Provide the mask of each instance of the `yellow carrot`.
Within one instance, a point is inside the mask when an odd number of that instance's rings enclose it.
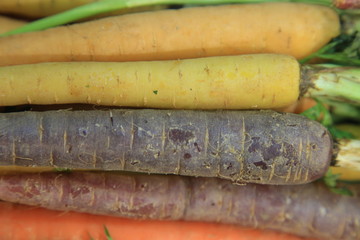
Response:
[[[0,72],[0,106],[5,106],[25,104],[48,104],[83,103],[119,106],[160,108],[212,109],[267,108],[282,107],[296,101],[299,95],[300,73],[300,66],[296,59],[286,55],[264,54],[229,56],[180,60],[108,63],[94,62],[46,63],[1,67]]]
[[[277,53],[288,54],[300,59],[316,51],[340,33],[340,26],[338,14],[330,8],[322,6],[298,3],[274,3],[246,4],[185,8],[178,10],[165,10],[112,17],[95,21],[50,29],[42,31],[0,38],[0,65],[11,65],[44,62],[75,61],[117,61],[158,60],[192,58],[225,55],[231,55],[257,53]]]
[[[285,107],[295,102],[300,96],[313,97],[325,97],[330,100],[337,99],[355,104],[360,104],[360,95],[359,68],[344,67],[330,68],[313,65],[300,65],[296,59],[288,55],[274,54],[254,54],[250,55],[226,56],[179,60],[127,62],[85,62],[43,63],[0,67],[0,106],[9,106],[25,104],[92,104],[111,106],[118,106],[156,108],[207,109],[260,109]]]

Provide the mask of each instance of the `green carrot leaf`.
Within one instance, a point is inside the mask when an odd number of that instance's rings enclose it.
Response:
[[[305,58],[299,61],[303,64],[315,58],[322,58],[337,64],[346,65],[360,66],[360,32],[356,32],[350,35],[343,34],[333,39],[333,41],[322,48],[316,52]]]
[[[329,169],[323,178],[323,180],[328,187],[336,187],[337,183],[337,181],[340,175],[338,174],[333,174],[331,170]]]
[[[113,240],[109,232],[109,231],[105,225],[104,224],[104,229],[106,237],[107,237],[107,240]]]
[[[353,196],[353,193],[347,188],[343,187],[339,187],[337,188],[330,188],[331,191],[337,194],[348,196]]]
[[[321,122],[324,126],[328,127],[332,125],[333,123],[332,118],[330,113],[323,104],[323,103],[316,99],[317,104],[313,107],[304,111],[304,112],[300,114],[309,118],[309,119]]]
[[[353,139],[355,138],[353,134],[347,131],[341,130],[337,128],[334,126],[329,126],[328,129],[332,135],[333,136],[337,137],[335,138],[344,139]]]
[[[344,139],[344,138],[348,139],[352,139],[355,137],[350,133],[346,131],[342,130],[341,130],[335,127],[334,122],[332,116],[330,112],[324,105],[321,101],[315,99],[318,103],[313,107],[304,111],[301,115],[305,116],[310,119],[313,120],[320,122],[327,128],[334,138],[339,139]]]
[[[69,168],[54,168],[54,171],[59,172],[71,172],[71,169]]]
[[[327,187],[329,188],[329,190],[337,194],[349,196],[353,196],[353,194],[348,188],[344,187],[339,187],[337,182],[339,177],[340,177],[340,174],[333,174],[330,168],[322,179]]]

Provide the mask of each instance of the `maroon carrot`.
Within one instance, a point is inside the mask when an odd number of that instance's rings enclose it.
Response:
[[[300,115],[280,113],[272,111],[184,111],[162,110],[99,110],[95,111],[55,111],[6,113],[0,115],[0,166],[40,167],[103,170],[122,170],[136,172],[212,177],[219,177],[239,182],[253,182],[267,184],[299,184],[313,181],[323,176],[329,167],[333,149],[331,136],[323,126]]]
[[[258,185],[254,184],[240,185],[233,184],[229,181],[216,178],[197,178],[173,176],[147,175],[122,175],[114,173],[101,173],[73,172],[71,173],[42,173],[11,175],[4,175],[0,177],[0,199],[7,201],[20,203],[65,211],[74,211],[141,219],[159,219],[214,222],[237,224],[243,226],[267,229],[272,229],[308,237],[316,237],[322,239],[340,239],[345,240],[360,239],[360,185],[354,185],[352,189],[354,197],[346,196],[333,193],[320,182],[291,186]]]

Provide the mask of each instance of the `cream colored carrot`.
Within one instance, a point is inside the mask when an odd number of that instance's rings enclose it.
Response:
[[[74,8],[87,4],[104,0],[62,0],[58,1],[48,0],[28,0],[22,1],[6,0],[2,0],[0,3],[0,13],[14,14],[20,16],[28,18],[40,18],[50,16]],[[151,10],[156,10],[163,9],[169,6],[165,5],[156,5],[154,6],[148,6],[138,7],[116,10],[101,14],[93,16],[87,19],[99,18],[101,17],[118,15],[127,13],[140,12]]]
[[[0,15],[0,33],[4,33],[10,30],[14,29],[23,25],[27,22],[25,21],[8,17]]]
[[[35,18],[47,16],[57,13],[85,4],[100,0],[65,0],[55,1],[33,0],[20,1],[8,0],[0,0],[0,13],[6,13],[15,14]]]
[[[299,95],[300,66],[296,59],[288,55],[264,54],[228,56],[181,60],[109,63],[97,62],[47,63],[0,67],[0,106],[27,104],[45,104],[84,103],[104,105],[136,107],[206,109],[270,108],[286,106],[296,101]]]
[[[164,10],[113,17],[95,21],[50,29],[42,31],[0,38],[0,65],[11,65],[44,62],[83,61],[116,61],[159,60],[191,58],[224,55],[231,55],[257,53],[277,53],[288,54],[300,59],[316,51],[340,33],[340,26],[338,14],[330,8],[322,6],[297,3],[273,3],[245,4],[186,8],[178,10]]]

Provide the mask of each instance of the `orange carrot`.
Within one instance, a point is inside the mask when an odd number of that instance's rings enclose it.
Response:
[[[340,33],[340,24],[338,14],[330,8],[322,6],[298,3],[273,3],[246,4],[184,8],[177,10],[163,10],[151,12],[131,14],[108,18],[69,26],[57,27],[42,31],[23,34],[0,38],[0,66],[30,63],[69,61],[125,61],[179,59],[226,55],[232,55],[256,53],[279,53],[288,54],[300,59],[316,51]]]
[[[306,97],[302,97],[304,98],[300,98],[298,101],[293,104],[283,108],[277,109],[279,111],[284,112],[297,113],[297,114],[301,113],[310,108],[315,106],[317,103],[314,99]]]
[[[32,207],[4,202],[0,202],[0,235],[2,240],[21,240],[26,239],[30,240],[34,239],[53,240],[89,240],[92,238],[98,240],[106,240],[106,235],[104,230],[104,226],[108,229],[109,233],[114,240],[220,240],[312,240],[309,238],[303,238],[283,233],[272,231],[259,230],[231,225],[211,223],[176,221],[162,221],[140,220],[94,215],[82,213],[54,211],[36,207]]]

